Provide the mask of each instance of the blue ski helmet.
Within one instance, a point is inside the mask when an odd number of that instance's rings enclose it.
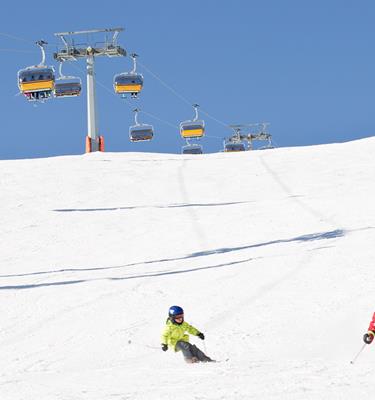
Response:
[[[169,317],[173,317],[172,318],[178,315],[184,314],[184,310],[179,306],[171,306],[169,309]]]

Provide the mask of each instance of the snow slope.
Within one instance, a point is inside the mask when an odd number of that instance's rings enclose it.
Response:
[[[55,400],[274,399],[368,399],[375,390],[375,345],[367,346],[354,366],[349,363],[362,345],[362,337],[375,310],[375,270],[374,266],[375,220],[375,137],[349,143],[230,154],[223,153],[195,156],[131,153],[104,153],[30,160],[0,161],[0,310],[0,400]],[[160,351],[160,335],[169,305],[184,306],[186,319],[206,334],[205,342],[192,338],[193,342],[222,363],[186,365],[179,354]]]

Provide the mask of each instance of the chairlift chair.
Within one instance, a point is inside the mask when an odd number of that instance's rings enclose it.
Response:
[[[228,139],[224,140],[224,152],[238,152],[245,151],[246,149],[245,143],[241,140],[241,134],[240,129],[235,129],[235,133]]]
[[[126,94],[130,94],[132,98],[136,98],[138,94],[142,89],[144,80],[142,74],[136,72],[136,58],[138,55],[133,53],[131,56],[133,60],[133,70],[129,72],[126,72],[115,75],[114,80],[114,87],[115,93],[125,96]]]
[[[236,152],[245,151],[246,149],[245,144],[242,142],[226,142],[224,146],[224,152]]]
[[[134,113],[135,111],[135,124],[136,125],[130,126],[129,131],[130,140],[133,142],[144,141],[148,141],[152,140],[154,132],[153,126],[148,124],[143,124],[138,122],[138,114],[139,110],[135,108]]]
[[[63,78],[59,78],[55,83],[55,88],[54,93],[55,97],[61,98],[62,97],[76,97],[80,95],[81,94],[82,86],[80,78],[72,77],[67,77]]]
[[[187,145],[182,147],[182,154],[203,154],[203,149],[201,145],[195,144],[189,144]]]
[[[75,97],[81,94],[82,87],[82,83],[80,77],[68,76],[64,76],[62,73],[62,62],[60,62],[59,71],[60,76],[56,79],[55,84],[54,93],[55,97],[61,98],[64,97]]]
[[[30,101],[43,101],[51,97],[54,89],[55,77],[54,68],[45,65],[45,54],[44,45],[48,43],[43,41],[35,42],[40,48],[42,52],[42,60],[40,64],[35,66],[30,66],[24,69],[18,70],[18,86],[21,93]]]
[[[182,137],[186,139],[193,138],[200,138],[204,136],[205,129],[205,125],[203,120],[199,120],[198,117],[198,109],[199,105],[198,104],[194,104],[193,106],[195,110],[195,115],[194,119],[181,122],[180,125],[180,133]]]
[[[246,146],[244,140],[247,140],[247,135],[242,134],[242,126],[238,125],[230,125],[230,126],[234,131],[234,133],[228,138],[224,140],[224,152],[237,152],[246,151]]]

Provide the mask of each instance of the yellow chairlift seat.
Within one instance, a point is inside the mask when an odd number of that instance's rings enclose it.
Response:
[[[54,88],[54,84],[55,80],[54,71],[52,67],[29,67],[18,72],[18,84],[19,88],[22,93],[41,92],[52,92]]]
[[[126,94],[130,93],[130,94],[134,93],[138,94],[142,90],[143,86],[143,76],[140,74],[125,73],[121,73],[114,77],[114,89],[116,94]]]
[[[200,138],[204,136],[205,129],[205,125],[203,120],[199,120],[198,117],[198,109],[199,105],[197,104],[193,104],[193,107],[195,111],[195,115],[194,119],[181,122],[180,125],[180,135],[185,139],[196,138]]]
[[[131,94],[131,97],[135,98],[142,89],[144,80],[142,74],[136,72],[136,59],[138,55],[134,53],[131,56],[133,60],[133,68],[130,72],[126,72],[115,75],[113,83],[115,93],[122,95]]]
[[[180,126],[180,133],[182,137],[186,139],[191,138],[200,138],[204,136],[205,129],[203,120],[198,120],[194,121],[186,121],[181,123]]]

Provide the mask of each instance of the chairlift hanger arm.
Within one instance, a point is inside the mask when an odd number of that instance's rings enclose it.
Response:
[[[39,47],[42,53],[42,60],[40,64],[38,65],[43,66],[45,65],[45,60],[46,56],[44,46],[49,43],[43,40],[40,40],[35,43],[39,46]]]
[[[140,125],[138,121],[138,114],[140,110],[136,108],[132,111],[135,113],[135,122],[136,126],[139,126]]]
[[[199,104],[193,104],[193,105],[195,112],[195,116],[193,120],[193,121],[197,121],[199,117],[198,114],[198,112]]]
[[[112,44],[115,45],[117,38],[118,34],[119,36],[120,31],[116,30],[114,34],[113,35],[112,40]]]
[[[138,54],[134,53],[133,54],[132,52],[131,57],[133,61],[133,68],[131,72],[133,74],[137,73],[136,72],[136,67],[137,67],[136,63],[136,59],[138,56]]]
[[[59,78],[62,78],[63,77],[62,72],[62,63],[60,60],[59,65],[59,71],[58,69],[59,73]]]

